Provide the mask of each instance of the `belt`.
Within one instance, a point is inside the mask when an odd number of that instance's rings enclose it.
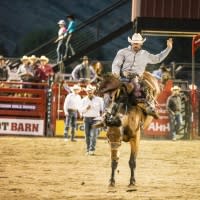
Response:
[[[95,119],[97,117],[83,117],[86,119]]]
[[[136,73],[127,72],[127,74],[125,73],[124,72],[122,77],[124,78],[131,79],[138,77],[140,76]]]
[[[75,109],[68,109],[68,112],[77,112],[77,110]]]

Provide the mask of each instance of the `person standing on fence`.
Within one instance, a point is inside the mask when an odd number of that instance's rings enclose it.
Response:
[[[73,47],[72,46],[72,41],[74,32],[76,28],[76,26],[75,17],[73,15],[69,15],[66,17],[69,23],[68,22],[67,33],[65,43],[65,53],[64,58],[66,59],[70,56],[76,55],[75,54],[75,52]],[[70,51],[71,54],[69,56],[69,49]]]
[[[180,93],[181,88],[177,86],[175,86],[171,88],[172,94],[168,97],[166,107],[168,111],[169,115],[170,129],[170,133],[173,141],[177,140],[176,139],[176,135],[178,132],[182,123],[182,118],[181,109],[182,103]]]
[[[63,107],[66,119],[65,120],[65,124],[64,135],[65,141],[68,141],[69,133],[71,127],[71,140],[72,142],[76,141],[75,138],[75,132],[77,123],[77,119],[79,107],[81,102],[81,97],[79,94],[79,93],[81,89],[78,85],[75,85],[71,88],[72,92],[67,95],[64,102],[64,107]]]
[[[63,58],[65,51],[65,43],[64,45],[66,38],[65,40],[67,33],[66,24],[64,20],[60,20],[58,23],[59,26],[58,35],[57,39],[53,42],[58,43],[57,46],[56,53],[57,51],[57,63],[61,62]]]
[[[94,93],[96,89],[96,87],[91,85],[87,85],[86,89],[87,95],[81,101],[80,111],[84,119],[85,134],[86,146],[86,154],[89,155],[94,155],[95,153],[96,146],[96,142],[98,135],[99,132],[97,128],[93,127],[93,124],[95,124],[97,119],[99,118],[103,111],[104,107],[102,98],[94,95]]]

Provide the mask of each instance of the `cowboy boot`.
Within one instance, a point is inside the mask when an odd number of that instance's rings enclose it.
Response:
[[[97,128],[99,128],[109,126],[121,126],[121,121],[118,115],[117,114],[119,110],[120,106],[120,104],[114,103],[113,104],[110,112],[107,110],[105,114],[102,116],[102,120],[99,121],[92,126],[92,127]]]

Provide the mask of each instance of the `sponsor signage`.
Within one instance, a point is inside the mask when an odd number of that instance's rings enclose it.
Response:
[[[10,134],[17,135],[26,135],[39,136],[43,136],[44,134],[44,120],[40,119],[20,119],[4,118],[0,118],[0,134],[7,135],[12,135]]]
[[[154,118],[153,120],[147,129],[144,130],[144,135],[148,136],[157,137],[169,137],[170,131],[169,121],[168,112],[166,108],[166,106],[167,98],[170,96],[171,92],[172,83],[173,82],[169,81],[168,82],[163,89],[157,100],[158,105],[157,106],[157,110],[159,114],[160,118],[156,120]]]
[[[56,122],[56,126],[55,135],[58,136],[64,136],[64,120],[57,120]],[[82,137],[86,136],[85,135],[84,130],[84,122],[82,120],[78,120],[77,123],[75,136]],[[99,137],[103,137],[102,138],[106,137],[106,130],[102,128],[99,128]],[[70,132],[69,130],[69,134],[70,136]]]
[[[36,105],[21,104],[12,103],[14,104],[10,103],[9,104],[7,103],[0,103],[0,109],[12,109],[27,110],[36,110]]]

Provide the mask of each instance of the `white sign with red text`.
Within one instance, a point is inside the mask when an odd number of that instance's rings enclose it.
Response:
[[[0,134],[1,134],[25,135],[42,136],[44,135],[44,120],[40,119],[20,119],[4,118],[0,118]]]

